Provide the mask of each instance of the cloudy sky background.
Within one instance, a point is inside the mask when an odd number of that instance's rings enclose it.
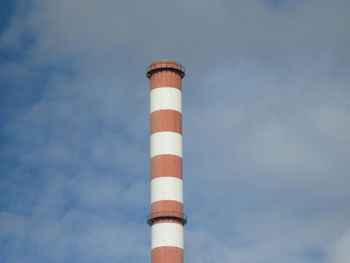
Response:
[[[0,246],[1,262],[11,263],[52,262],[149,262],[150,230],[145,221],[149,210],[149,93],[145,70],[148,63],[158,58],[171,58],[180,61],[187,69],[184,85],[184,146],[185,206],[189,219],[185,234],[186,262],[219,263],[223,262],[252,263],[350,263],[350,161],[350,2],[346,0],[211,0],[146,1],[123,0],[34,0],[16,1],[2,0],[0,6]]]

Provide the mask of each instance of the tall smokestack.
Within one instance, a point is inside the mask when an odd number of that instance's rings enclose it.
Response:
[[[179,63],[169,60],[161,60],[151,63],[147,69],[147,76],[150,80],[150,109],[151,119],[150,123],[151,143],[150,158],[151,156],[151,213],[148,217],[148,223],[152,229],[152,249],[151,253],[152,263],[184,263],[184,246],[183,229],[187,219],[183,211],[183,185],[182,162],[182,79],[185,74],[185,70]]]

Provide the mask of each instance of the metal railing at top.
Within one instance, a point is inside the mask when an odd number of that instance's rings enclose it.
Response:
[[[187,222],[187,216],[183,213],[178,212],[174,211],[163,211],[159,212],[153,213],[149,215],[148,214],[147,221],[149,225],[151,225],[156,221],[162,219],[168,219],[175,220],[181,222],[184,226]]]
[[[182,66],[176,63],[172,62],[156,62],[156,63],[149,65],[146,70],[148,78],[149,76],[150,78],[150,72],[159,69],[171,69],[178,70],[180,73],[181,77],[184,77],[185,73],[185,68]]]

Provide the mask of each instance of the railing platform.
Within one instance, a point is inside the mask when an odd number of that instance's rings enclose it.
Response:
[[[160,220],[165,219],[175,220],[181,222],[184,226],[187,222],[187,216],[183,213],[178,212],[174,211],[161,211],[163,212],[158,212],[150,214],[147,218],[147,222],[149,225],[153,225],[156,221]]]

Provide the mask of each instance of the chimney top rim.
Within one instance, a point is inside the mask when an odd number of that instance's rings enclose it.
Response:
[[[154,72],[160,70],[164,69],[173,70],[177,72],[181,77],[182,79],[185,75],[185,68],[178,62],[174,60],[166,59],[161,59],[163,60],[158,60],[154,61],[148,66],[146,70],[147,72],[147,77],[150,78]]]

